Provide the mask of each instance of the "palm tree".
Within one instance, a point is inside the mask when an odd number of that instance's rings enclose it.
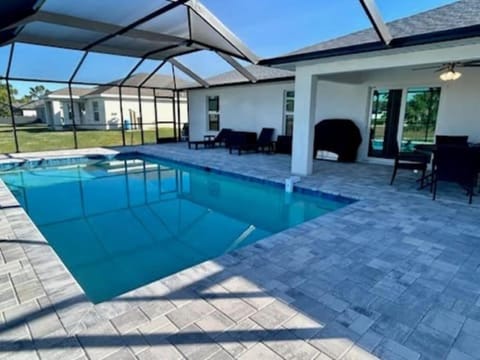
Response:
[[[41,98],[41,97],[46,95],[50,92],[42,85],[36,85],[38,86],[30,87],[28,97],[32,100],[37,100]]]

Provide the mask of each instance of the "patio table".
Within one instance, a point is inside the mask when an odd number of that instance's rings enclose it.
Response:
[[[428,180],[422,188],[422,189],[427,186],[432,184],[432,178],[433,172],[435,168],[435,154],[438,148],[438,144],[419,144],[415,146],[415,151],[429,155],[433,156],[432,159],[432,172],[424,177],[423,180]],[[473,158],[478,172],[480,172],[480,143],[468,143],[468,148],[473,152],[474,156]],[[456,146],[454,145],[444,145],[447,146]],[[418,181],[423,179],[419,179]]]

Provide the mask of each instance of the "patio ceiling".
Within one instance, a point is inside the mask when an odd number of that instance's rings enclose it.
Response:
[[[240,40],[205,7],[198,0],[84,0],[80,1],[68,0],[16,0],[0,4],[0,11],[10,16],[0,19],[0,46],[17,42],[83,51],[87,54],[91,52],[133,57],[143,60],[148,59],[172,63],[203,86],[208,87],[207,83],[190,70],[186,69],[175,57],[205,50],[214,51],[251,81],[256,82],[255,77],[242,67],[233,57],[256,64],[259,60]]]

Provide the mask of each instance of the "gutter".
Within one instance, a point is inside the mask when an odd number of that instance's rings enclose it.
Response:
[[[214,88],[225,87],[236,86],[253,85],[251,82],[247,80],[243,81],[243,80],[238,82],[224,83],[214,84],[210,84],[208,89]],[[289,76],[289,77],[269,79],[257,80],[257,81],[254,85],[259,84],[272,83],[284,82],[293,81],[295,80],[295,76]],[[197,86],[193,87],[183,88],[181,89],[182,91],[201,90],[206,88],[200,86]]]

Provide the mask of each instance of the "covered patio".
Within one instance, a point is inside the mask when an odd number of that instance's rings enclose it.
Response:
[[[385,150],[380,154],[371,151],[371,147],[381,146],[393,148],[393,142],[406,142],[410,140],[428,143],[435,142],[435,135],[467,135],[471,143],[480,142],[480,128],[477,123],[478,105],[477,97],[480,74],[478,70],[480,52],[478,2],[464,0],[385,24],[380,14],[374,7],[369,14],[375,29],[366,29],[304,48],[282,56],[261,60],[260,64],[295,71],[295,124],[293,134],[292,172],[301,175],[312,174],[314,127],[321,120],[332,118],[353,120],[362,134],[363,141],[359,150],[357,160],[383,162],[393,158],[394,152]],[[423,92],[426,97],[433,95],[436,99],[435,103],[429,104],[424,112],[412,116],[409,105],[416,92]],[[415,116],[427,123],[423,137],[412,137],[411,126]],[[379,106],[378,97],[379,92],[390,98],[385,107]],[[380,123],[381,131],[374,127]],[[473,16],[466,16],[467,9]]]

